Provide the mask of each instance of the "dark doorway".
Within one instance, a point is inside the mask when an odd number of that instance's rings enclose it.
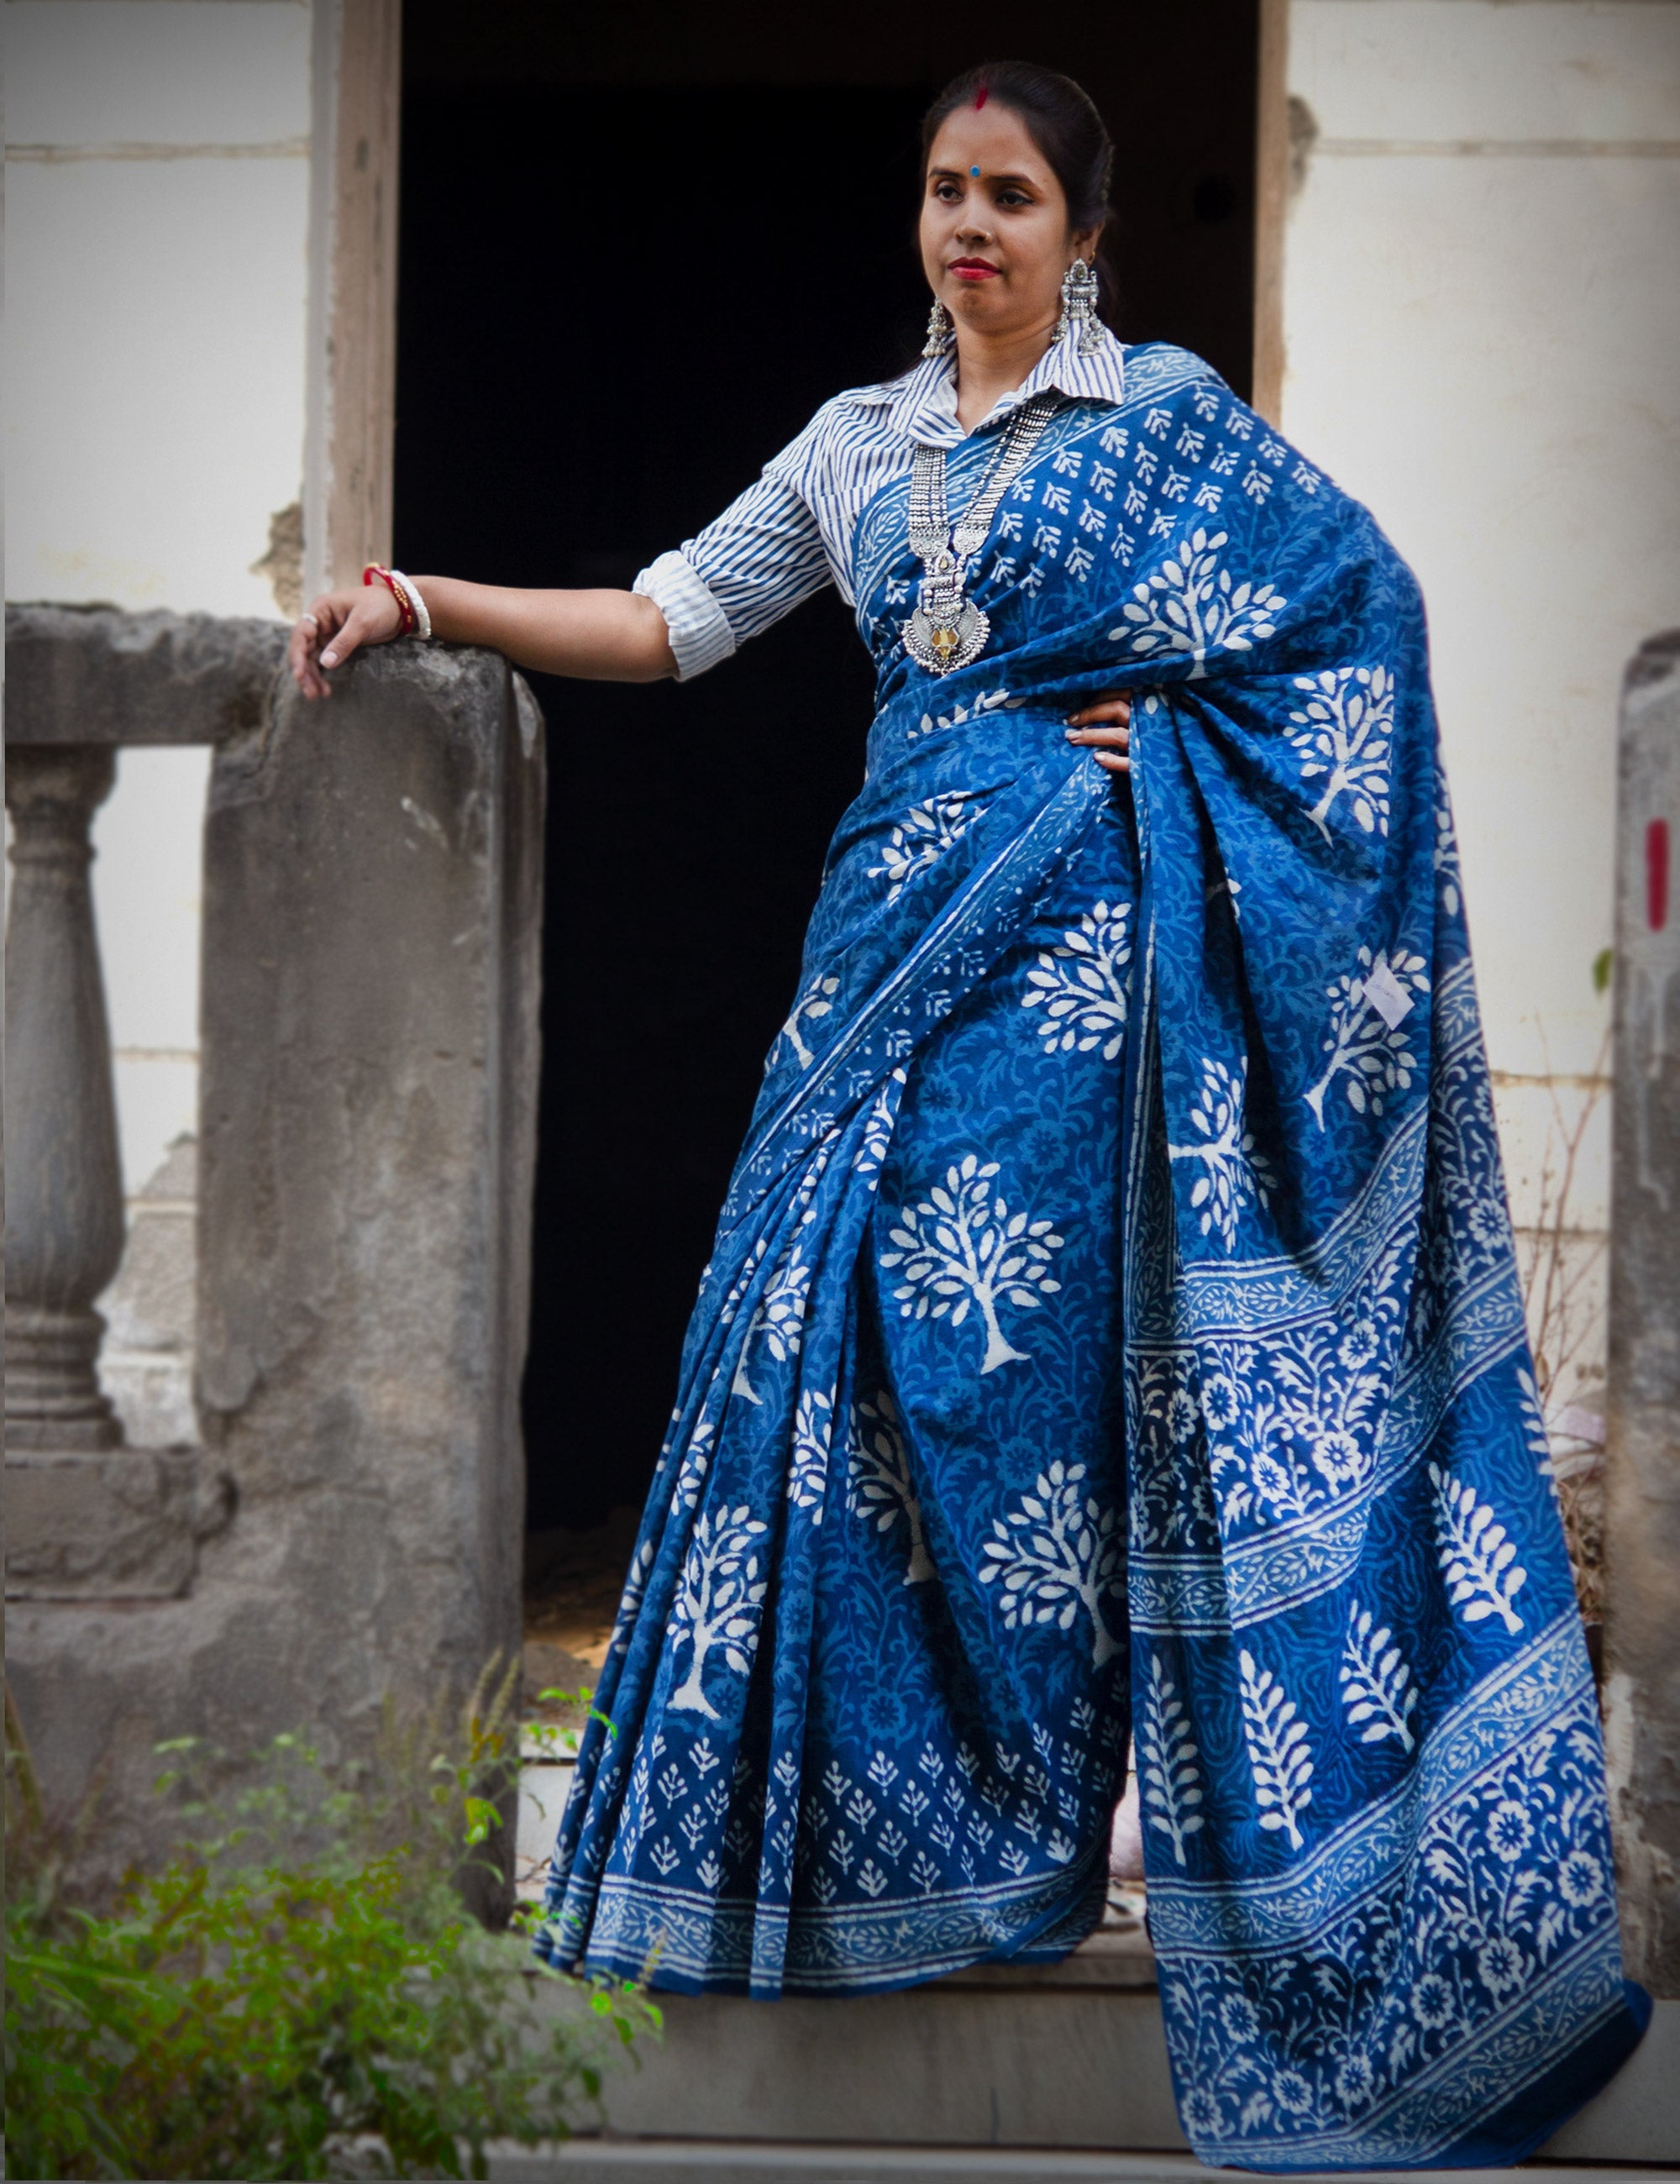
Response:
[[[906,23],[903,10],[678,4],[560,9],[528,1],[409,0],[405,8],[395,549],[401,566],[519,585],[620,585],[720,510],[832,392],[898,371],[914,359],[927,304],[911,249],[918,115],[949,74],[995,53],[1064,67],[1087,84],[1115,134],[1125,336],[1182,342],[1248,393],[1252,296],[1256,0],[1204,0],[1193,9],[1045,3],[1031,14],[987,3]],[[551,727],[542,1074],[531,1351],[524,1394],[531,1529],[588,1526],[645,1491],[670,1405],[682,1330],[767,1048],[787,1010],[828,835],[859,783],[871,680],[845,609],[828,593],[692,685],[637,688],[534,679]]]

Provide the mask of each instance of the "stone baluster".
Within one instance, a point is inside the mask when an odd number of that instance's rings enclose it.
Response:
[[[98,1383],[97,1357],[105,1323],[93,1303],[114,1274],[123,1247],[125,1224],[108,1025],[89,882],[91,816],[114,783],[114,751],[100,745],[11,745],[7,753],[6,804],[13,819],[13,883],[6,941],[5,1441],[8,1451],[100,1451],[120,1444],[123,1430]]]

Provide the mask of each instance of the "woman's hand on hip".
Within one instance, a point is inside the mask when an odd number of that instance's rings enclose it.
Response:
[[[1069,716],[1066,735],[1071,744],[1088,747],[1098,765],[1113,773],[1125,773],[1130,771],[1129,747],[1130,693],[1115,693]]]
[[[364,645],[385,643],[395,638],[401,629],[401,616],[395,597],[383,583],[322,593],[292,627],[287,660],[294,678],[306,698],[330,697],[331,688],[322,670],[339,666]]]

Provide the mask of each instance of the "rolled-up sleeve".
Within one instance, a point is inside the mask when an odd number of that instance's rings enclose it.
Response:
[[[817,518],[793,481],[801,468],[798,457],[813,430],[809,426],[726,510],[676,551],[662,554],[636,577],[633,589],[653,598],[665,618],[680,680],[687,680],[730,656],[741,642],[768,627],[832,579]]]
[[[720,604],[681,551],[667,551],[637,575],[632,589],[654,599],[667,625],[670,647],[677,664],[677,680],[685,681],[721,662],[736,650],[737,640]]]

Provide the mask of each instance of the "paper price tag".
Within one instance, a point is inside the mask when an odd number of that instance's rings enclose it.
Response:
[[[1377,1011],[1390,1030],[1394,1029],[1414,1006],[1412,1000],[1396,979],[1385,960],[1380,958],[1363,984],[1363,997]]]

